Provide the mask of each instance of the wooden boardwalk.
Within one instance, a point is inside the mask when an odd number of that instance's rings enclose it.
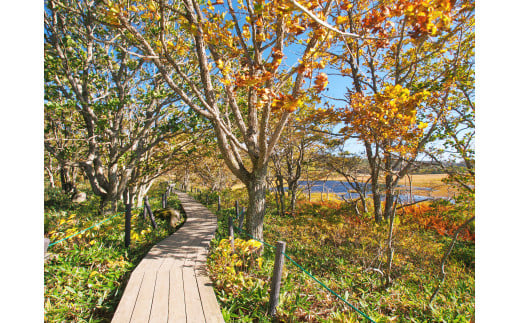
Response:
[[[132,273],[114,316],[112,322],[205,322],[224,322],[211,282],[206,271],[206,259],[210,240],[213,238],[217,225],[217,220],[215,215],[202,205],[186,194],[176,191],[187,217],[185,224],[176,232],[153,247]]]

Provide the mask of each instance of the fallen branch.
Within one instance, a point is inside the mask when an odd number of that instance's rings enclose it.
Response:
[[[402,209],[402,208],[410,206],[423,202],[429,202],[434,201],[443,200],[443,198],[438,198],[434,199],[430,199],[422,200],[407,204],[403,205],[400,206],[395,209],[397,210]]]

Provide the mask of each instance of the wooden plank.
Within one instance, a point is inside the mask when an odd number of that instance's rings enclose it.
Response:
[[[193,322],[194,323],[204,322],[205,319],[198,289],[197,281],[195,273],[195,268],[197,256],[198,248],[192,248],[187,256],[186,262],[183,268],[183,278],[184,284],[185,302],[187,321],[189,323]]]
[[[203,206],[195,201],[186,194],[176,192],[187,215],[187,221],[177,232],[155,245],[137,267],[131,277],[112,322],[224,322],[209,277],[205,271],[205,264],[207,256],[207,248],[216,231],[217,223],[216,216]]]
[[[152,323],[166,323],[168,320],[168,310],[170,282],[169,271],[158,271],[157,275],[153,297],[150,317],[149,322]]]
[[[150,315],[156,280],[156,272],[145,272],[139,293],[135,305],[130,322],[141,323],[148,322]]]
[[[144,258],[143,258],[139,264],[134,270],[136,273],[140,272],[144,273],[157,270],[161,265],[164,260],[163,258],[153,257],[149,255],[148,255]]]
[[[168,323],[186,322],[186,314],[184,285],[183,276],[182,263],[178,260],[170,269],[170,283],[169,312]]]
[[[113,323],[128,322],[130,321],[134,307],[142,282],[145,273],[132,273],[132,274],[128,282],[123,295],[119,303],[116,311],[112,320]]]
[[[225,323],[218,303],[216,297],[211,280],[210,279],[207,272],[206,262],[207,256],[207,250],[201,249],[198,255],[197,262],[196,272],[197,282],[200,297],[204,313],[205,318],[205,322],[212,323]]]

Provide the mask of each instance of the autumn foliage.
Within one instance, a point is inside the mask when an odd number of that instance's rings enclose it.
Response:
[[[361,93],[356,93],[352,95],[350,108],[345,108],[341,118],[347,125],[342,131],[348,136],[359,134],[361,139],[370,143],[376,143],[379,141],[385,141],[389,144],[385,147],[387,151],[398,152],[406,154],[407,149],[415,147],[422,136],[424,130],[429,124],[418,120],[417,115],[418,111],[424,104],[431,104],[431,93],[427,91],[422,91],[414,94],[410,94],[410,90],[399,85],[394,86],[388,85],[381,92],[370,96],[366,96]]]
[[[405,222],[417,225],[420,229],[431,230],[442,236],[452,236],[455,231],[464,223],[464,220],[456,219],[449,213],[455,208],[451,205],[446,206],[440,205],[436,205],[433,208],[428,202],[415,205],[409,206],[403,208]],[[461,232],[458,237],[459,239],[467,241],[475,241],[475,229],[467,225]]]

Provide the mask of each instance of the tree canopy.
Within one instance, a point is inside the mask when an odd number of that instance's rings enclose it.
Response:
[[[95,193],[108,200],[117,200],[127,188],[140,186],[145,173],[153,178],[182,159],[185,163],[189,158],[173,158],[176,154],[191,151],[188,147],[198,137],[213,138],[220,157],[233,175],[244,184],[248,192],[247,231],[257,238],[262,238],[268,165],[273,160],[280,171],[280,158],[285,154],[288,178],[293,191],[298,180],[304,151],[314,136],[322,136],[326,143],[331,132],[320,130],[320,125],[338,130],[333,140],[355,138],[363,144],[369,167],[376,222],[382,219],[380,177],[385,181],[385,219],[395,210],[397,182],[411,170],[427,149],[442,164],[438,142],[453,148],[472,174],[473,92],[474,2],[453,0],[343,1],[220,0],[205,2],[190,0],[155,0],[83,2],[48,0],[45,8],[46,124],[46,148],[61,164],[80,167],[89,179]],[[343,87],[344,96],[333,98],[323,95],[325,89]],[[342,78],[342,83],[329,84],[330,76]],[[206,170],[216,169],[216,164],[205,161]],[[465,183],[460,172],[452,178]],[[204,177],[218,185],[207,173],[199,172]],[[299,147],[300,155],[295,158],[294,147]]]

